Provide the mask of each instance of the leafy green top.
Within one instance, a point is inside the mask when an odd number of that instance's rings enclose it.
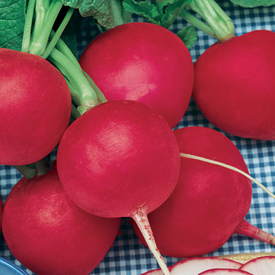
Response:
[[[0,48],[7,48],[15,50],[19,50],[21,49],[23,33],[25,20],[25,13],[24,13],[26,5],[26,0],[18,0],[14,1],[1,1],[0,4],[1,13],[0,14]]]
[[[123,0],[122,4],[124,9],[129,12],[143,17],[150,22],[164,27],[169,29],[176,19],[185,8],[188,3],[192,2],[192,0],[157,0],[153,1],[147,0],[142,1],[130,0]],[[197,39],[197,34],[195,28],[192,26],[186,26],[188,27],[183,27],[180,31],[176,33],[182,40],[186,45],[188,49],[194,44]]]
[[[112,15],[111,2],[111,1],[115,1],[113,0],[61,0],[63,4],[72,8],[79,9],[79,12],[82,17],[93,17],[100,25],[105,27],[108,29],[114,26],[114,19]]]
[[[270,6],[275,4],[275,0],[230,0],[232,3],[240,6],[250,8],[262,6]]]

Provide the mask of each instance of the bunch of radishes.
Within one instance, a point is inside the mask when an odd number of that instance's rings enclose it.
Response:
[[[39,275],[88,274],[99,264],[111,246],[118,232],[122,217],[133,217],[135,231],[142,242],[149,247],[162,269],[146,274],[188,274],[188,268],[197,274],[258,274],[248,267],[256,265],[252,262],[242,266],[227,260],[208,259],[207,264],[210,270],[188,267],[193,260],[183,261],[171,268],[167,267],[161,255],[184,258],[204,255],[221,247],[233,233],[240,233],[275,245],[275,237],[251,225],[244,219],[250,207],[252,192],[251,180],[245,163],[236,146],[220,132],[204,127],[188,127],[172,131],[186,112],[192,92],[197,103],[213,112],[221,108],[237,114],[234,121],[228,114],[224,119],[229,127],[219,127],[239,136],[266,139],[274,139],[274,111],[264,106],[260,112],[266,115],[259,120],[250,117],[256,113],[251,102],[231,107],[229,98],[236,103],[236,96],[230,94],[224,105],[220,99],[216,109],[211,105],[215,100],[204,91],[214,92],[216,83],[212,78],[213,72],[220,72],[218,64],[212,71],[213,57],[217,48],[217,63],[224,59],[224,54],[230,55],[235,43],[244,49],[241,55],[242,66],[253,67],[243,58],[254,53],[248,53],[251,34],[238,38],[230,35],[204,53],[196,63],[194,69],[190,53],[182,41],[173,32],[154,24],[141,22],[123,24],[105,32],[92,41],[78,61],[69,52],[62,40],[56,40],[54,45],[38,48],[36,39],[32,38],[29,46],[25,44],[21,52],[5,49],[0,49],[0,97],[2,104],[0,110],[1,119],[0,124],[0,164],[15,165],[21,171],[31,169],[33,163],[38,163],[58,145],[56,163],[43,175],[22,178],[12,189],[4,206],[2,222],[3,235],[11,252],[22,264]],[[273,71],[269,70],[269,53],[258,56],[257,63],[268,76],[265,82],[266,96],[262,105],[273,102]],[[243,98],[244,85],[238,86],[230,79],[218,77],[222,90],[234,84],[227,93],[237,90],[238,97]],[[237,130],[232,126],[240,118],[239,110],[245,105],[253,109],[252,113],[245,109],[247,120],[242,121]],[[259,36],[274,39],[273,33],[262,31]],[[57,32],[48,32],[48,37],[54,41]],[[208,118],[223,119],[214,112]],[[224,263],[228,263],[227,269],[217,270]],[[243,84],[243,80],[251,81],[248,77],[238,81]],[[261,89],[254,82],[251,87]],[[226,222],[220,222],[226,216]]]

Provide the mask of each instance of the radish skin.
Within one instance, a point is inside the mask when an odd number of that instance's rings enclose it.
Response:
[[[198,107],[207,119],[217,127],[229,133],[240,137],[267,140],[273,140],[275,137],[275,109],[272,107],[275,103],[275,80],[274,78],[275,70],[274,66],[275,60],[273,53],[275,49],[275,32],[264,30],[255,30],[237,37],[234,37],[223,42],[214,44],[209,48],[199,57],[195,63],[195,80],[193,94],[194,99]]]
[[[190,158],[182,158],[181,163],[181,170],[179,180],[177,185],[171,196],[157,209],[148,215],[157,243],[161,253],[167,256],[178,257],[189,257],[203,255],[211,252],[219,248],[235,233],[243,234],[267,242],[274,243],[274,236],[254,227],[244,220],[245,217],[250,207],[252,192],[252,188],[250,180],[235,171],[209,163]],[[200,155],[204,159],[214,160],[220,163],[224,163],[237,168],[248,174],[248,170],[244,161],[237,147],[227,138],[219,132],[205,127],[187,127],[174,131],[177,138],[181,152],[186,152],[183,156],[193,156]],[[134,229],[142,243],[146,244],[134,223]],[[225,221],[219,222],[227,217]]]
[[[267,193],[272,197],[275,198],[275,195],[268,189],[262,184],[256,180],[248,174],[241,170],[237,168],[227,164],[213,160],[212,160],[198,156],[192,155],[190,154],[180,153],[181,157],[203,161],[205,162],[214,164],[219,166],[224,167],[233,171],[235,171],[243,175],[255,183],[260,187]]]
[[[155,109],[163,115],[169,123],[172,128],[176,126],[182,118],[188,107],[191,97],[194,81],[194,70],[192,58],[187,48],[178,36],[165,28],[152,23],[138,22],[130,22],[132,23],[123,24],[109,30],[101,34],[97,37],[87,46],[79,60],[79,62],[84,71],[91,77],[108,101],[119,100],[136,100],[142,102]]]
[[[118,233],[121,219],[111,219],[101,218],[90,214],[82,210],[73,203],[65,192],[57,175],[56,167],[53,167],[47,174],[28,180],[24,177],[13,187],[5,203],[3,214],[3,234],[6,242],[11,252],[23,265],[37,274],[42,275],[66,275],[71,274],[78,275],[89,274],[102,260],[112,245]]]
[[[0,110],[0,141],[0,164],[7,165],[24,165],[36,162],[44,158],[56,147],[69,124],[71,112],[71,97],[69,88],[62,74],[52,65],[41,57],[31,54],[2,48],[0,51],[0,99],[1,103]]]
[[[57,153],[57,167],[61,182],[69,196],[79,207],[92,214],[104,217],[133,217],[140,224],[147,242],[152,242],[152,252],[163,269],[165,274],[170,274],[158,250],[155,246],[150,227],[146,219],[147,214],[159,207],[170,195],[174,189],[178,179],[180,167],[180,157],[178,144],[172,130],[166,120],[156,111],[142,103],[135,101],[114,101],[101,104],[88,111],[71,124],[62,138]]]

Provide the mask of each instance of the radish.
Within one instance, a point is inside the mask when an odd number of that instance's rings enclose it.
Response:
[[[47,61],[41,57],[31,54],[2,48],[0,51],[0,102],[1,100],[0,115],[1,119],[0,124],[0,164],[9,165],[23,165],[32,163],[38,161],[51,152],[58,143],[69,124],[71,109],[71,100],[70,91],[66,82],[62,74]]]
[[[95,216],[84,211],[75,205],[69,198],[65,192],[59,180],[55,166],[47,174],[28,180],[24,177],[13,187],[5,203],[3,214],[3,234],[6,242],[11,252],[19,262],[35,273],[41,275],[66,275],[71,274],[78,275],[89,274],[101,261],[112,245],[118,232],[120,224],[120,218],[108,219]]]
[[[247,273],[249,272],[233,269],[209,269],[211,270],[207,270],[198,274],[199,275],[254,275],[251,273]]]
[[[147,218],[147,214],[159,207],[171,194],[176,185],[179,174],[180,164],[180,156],[177,141],[167,121],[157,112],[144,104],[137,101],[110,101],[97,106],[86,112],[71,124],[63,136],[57,151],[57,167],[60,178],[65,190],[73,201],[80,207],[92,214],[104,217],[133,217],[144,235],[151,250],[157,259],[165,274],[169,274],[167,268],[159,254]]]
[[[251,138],[265,140],[273,140],[275,137],[275,109],[272,107],[275,103],[275,96],[274,92],[275,86],[275,68],[274,66],[275,58],[273,53],[275,49],[275,32],[266,30],[255,30],[236,37],[234,33],[234,25],[232,21],[214,0],[199,0],[197,1],[192,1],[188,4],[191,9],[201,16],[205,24],[197,18],[191,15],[187,10],[183,9],[181,15],[192,24],[211,36],[217,38],[217,42],[202,53],[195,63],[195,80],[194,84],[193,97],[198,107],[206,118],[213,124],[224,131],[237,136],[245,138]]]
[[[160,112],[166,119],[172,128],[177,125],[186,111],[189,104],[193,87],[194,77],[194,72],[192,58],[187,48],[178,36],[165,28],[151,23],[139,22],[133,22],[117,26],[97,36],[87,47],[78,61],[83,69],[94,81],[108,101],[119,100],[136,100],[144,103]]]
[[[42,1],[30,0],[27,4],[21,52],[8,49],[0,49],[0,61],[1,65],[0,74],[0,99],[2,103],[0,109],[1,120],[0,125],[1,130],[0,135],[0,164],[21,166],[36,163],[48,155],[58,144],[70,121],[71,113],[74,119],[87,109],[92,107],[106,100],[92,81],[82,71],[76,58],[60,38],[63,31],[72,16],[74,9],[69,7],[65,15],[61,15],[62,19],[55,32],[53,26],[63,6],[62,1]],[[72,108],[71,94],[77,108]],[[22,167],[17,167],[23,171]]]
[[[246,138],[251,138],[267,140],[271,140],[275,138],[275,110],[271,107],[275,102],[275,97],[274,93],[275,85],[275,81],[274,77],[275,70],[273,65],[275,61],[272,53],[275,48],[275,33],[271,31],[257,30],[229,40],[225,42],[216,44],[206,50],[198,59],[195,64],[195,73],[196,81],[194,86],[193,97],[198,107],[209,121],[219,128],[231,134]]]
[[[262,240],[270,243],[275,244],[275,237],[251,225],[244,219],[250,208],[252,192],[252,188],[250,180],[240,174],[223,167],[185,157],[187,154],[197,155],[231,165],[247,173],[248,173],[247,167],[237,147],[226,137],[221,133],[212,129],[204,127],[186,127],[174,131],[176,137],[181,151],[185,153],[181,160],[181,169],[179,179],[176,187],[171,196],[157,209],[148,215],[149,220],[161,253],[167,256],[182,258],[207,254],[219,248],[229,239],[232,234],[237,233]],[[133,223],[135,231],[142,243],[145,243],[139,231]]]
[[[226,259],[221,259],[214,257],[196,257],[194,258],[184,259],[169,267],[170,271],[171,271],[171,275],[178,275],[182,274],[187,275],[197,275],[201,272],[211,269],[215,268],[232,269],[238,269],[243,265],[235,261]],[[147,272],[142,275],[163,275],[163,274],[160,269],[156,269]]]
[[[240,269],[241,270],[249,272],[255,275],[270,275],[274,273],[275,267],[275,256],[262,256],[264,257],[259,257],[255,259],[251,260],[243,265]]]

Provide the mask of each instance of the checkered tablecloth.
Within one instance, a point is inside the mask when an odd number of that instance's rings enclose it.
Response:
[[[102,262],[91,274],[112,275],[137,275],[149,270],[158,267],[157,263],[147,248],[140,244],[127,220],[123,219],[121,227],[123,234],[118,236],[113,246]],[[240,138],[224,133],[228,137],[230,138],[240,151],[248,167],[250,174],[274,193],[275,193],[275,141],[262,141]],[[235,25],[235,34],[240,35],[247,32],[258,29],[263,29],[275,31],[275,6],[270,7],[250,8],[242,8],[234,5],[229,1],[217,1],[233,21]],[[275,200],[253,183],[253,196],[250,210],[246,217],[247,221],[265,231],[275,235]],[[254,252],[268,252],[275,251],[275,246],[271,245],[239,235],[233,235],[225,245],[207,256],[237,253]],[[13,185],[22,177],[14,167],[4,166],[0,166],[0,181],[1,187],[0,192],[2,201],[4,202]],[[191,100],[190,105],[185,115],[177,127],[196,126],[204,126],[216,129],[213,125],[208,122],[197,108],[193,100]],[[97,29],[91,20],[86,20],[79,33],[78,40],[78,54],[80,55],[89,42],[98,34]],[[194,62],[203,51],[216,41],[216,40],[198,30],[198,40],[190,50]],[[19,266],[26,270],[11,254],[5,243],[2,235],[0,235],[0,256],[12,261]],[[187,24],[179,18],[173,25],[171,31],[177,31]],[[168,265],[173,264],[179,260],[175,258],[163,257]],[[133,15],[133,21],[143,21],[143,19]],[[55,151],[49,156],[50,160],[55,158]],[[28,274],[34,274],[28,270]]]

